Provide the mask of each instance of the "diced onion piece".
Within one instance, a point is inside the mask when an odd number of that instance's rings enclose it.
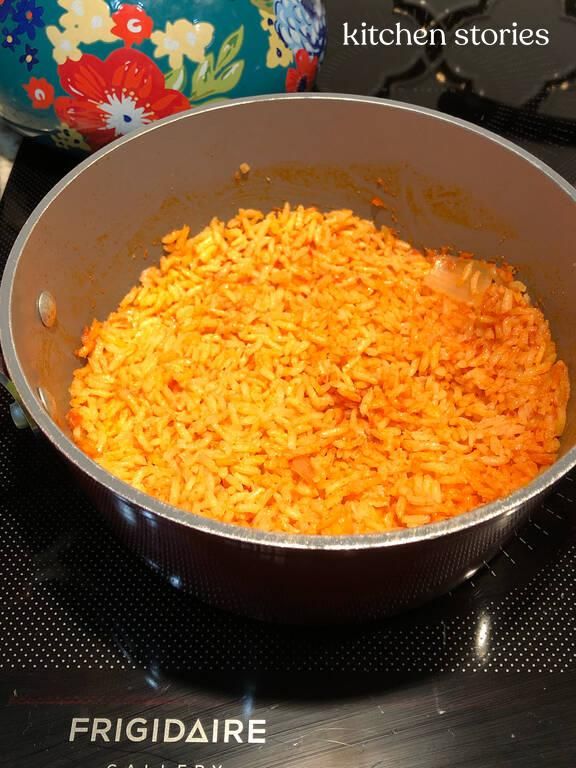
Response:
[[[301,456],[293,459],[292,458],[291,465],[292,470],[300,477],[308,483],[314,483],[314,471],[311,463],[309,457],[305,456]]]
[[[479,304],[487,290],[493,282],[500,282],[496,266],[487,262],[469,258],[464,258],[447,255],[436,256],[432,269],[424,278],[424,284],[432,290],[445,295],[456,301],[469,304]]]

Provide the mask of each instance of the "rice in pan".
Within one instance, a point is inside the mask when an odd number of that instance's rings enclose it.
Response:
[[[215,219],[199,234],[191,238],[187,226],[166,236],[160,266],[147,269],[116,311],[85,331],[78,354],[86,363],[73,374],[69,420],[75,442],[102,467],[140,490],[180,508],[222,521],[272,531],[309,534],[366,534],[443,520],[504,496],[530,481],[557,457],[569,393],[567,368],[558,358],[546,319],[508,266],[478,268],[474,260],[439,261],[437,255],[419,251],[348,210],[322,211],[287,206],[277,211],[242,210],[227,223]]]

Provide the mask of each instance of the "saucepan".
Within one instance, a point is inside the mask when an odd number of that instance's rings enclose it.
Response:
[[[576,371],[576,192],[564,179],[520,148],[471,124],[419,107],[375,99],[341,95],[262,96],[212,105],[168,118],[116,142],[81,163],[41,201],[19,235],[5,269],[0,292],[0,334],[7,371],[18,401],[13,410],[22,422],[33,424],[68,462],[75,475],[122,540],[172,581],[217,606],[263,619],[294,622],[331,622],[373,619],[416,606],[455,587],[495,555],[553,484],[576,464],[576,411],[571,399],[559,459],[530,484],[502,500],[439,523],[381,534],[334,537],[274,534],[224,524],[171,507],[140,492],[107,473],[73,444],[65,421],[70,383],[82,330],[95,317],[103,319],[160,253],[160,236],[185,222],[198,231],[214,216],[229,217],[240,207],[268,209],[288,202],[349,209],[393,227],[413,244],[469,250],[481,258],[502,257],[519,268],[533,298],[545,308],[562,359]],[[239,178],[235,172],[243,162],[252,168]],[[382,205],[373,206],[376,193]]]

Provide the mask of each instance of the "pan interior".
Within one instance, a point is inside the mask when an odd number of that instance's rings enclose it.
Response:
[[[55,401],[55,420],[64,432],[72,370],[80,364],[74,354],[83,328],[95,317],[103,320],[136,281],[141,271],[156,262],[162,252],[158,241],[165,232],[188,223],[194,232],[206,225],[213,216],[229,217],[240,207],[270,209],[287,201],[324,208],[352,208],[356,213],[393,227],[401,236],[417,245],[468,250],[482,258],[504,258],[517,267],[533,298],[541,303],[550,321],[558,347],[572,374],[576,369],[573,329],[576,325],[576,207],[573,196],[541,168],[493,138],[432,113],[379,101],[330,97],[292,99],[258,99],[190,113],[168,121],[109,149],[80,169],[36,217],[20,253],[13,281],[10,309],[12,334],[24,376],[34,395],[41,386]],[[56,299],[58,318],[54,328],[44,328],[37,313],[37,296],[48,289]],[[576,417],[573,397],[570,403],[562,450],[563,454],[576,443]],[[235,170],[246,161],[252,168],[246,180],[234,180]],[[375,209],[370,200],[377,194],[387,207]]]

